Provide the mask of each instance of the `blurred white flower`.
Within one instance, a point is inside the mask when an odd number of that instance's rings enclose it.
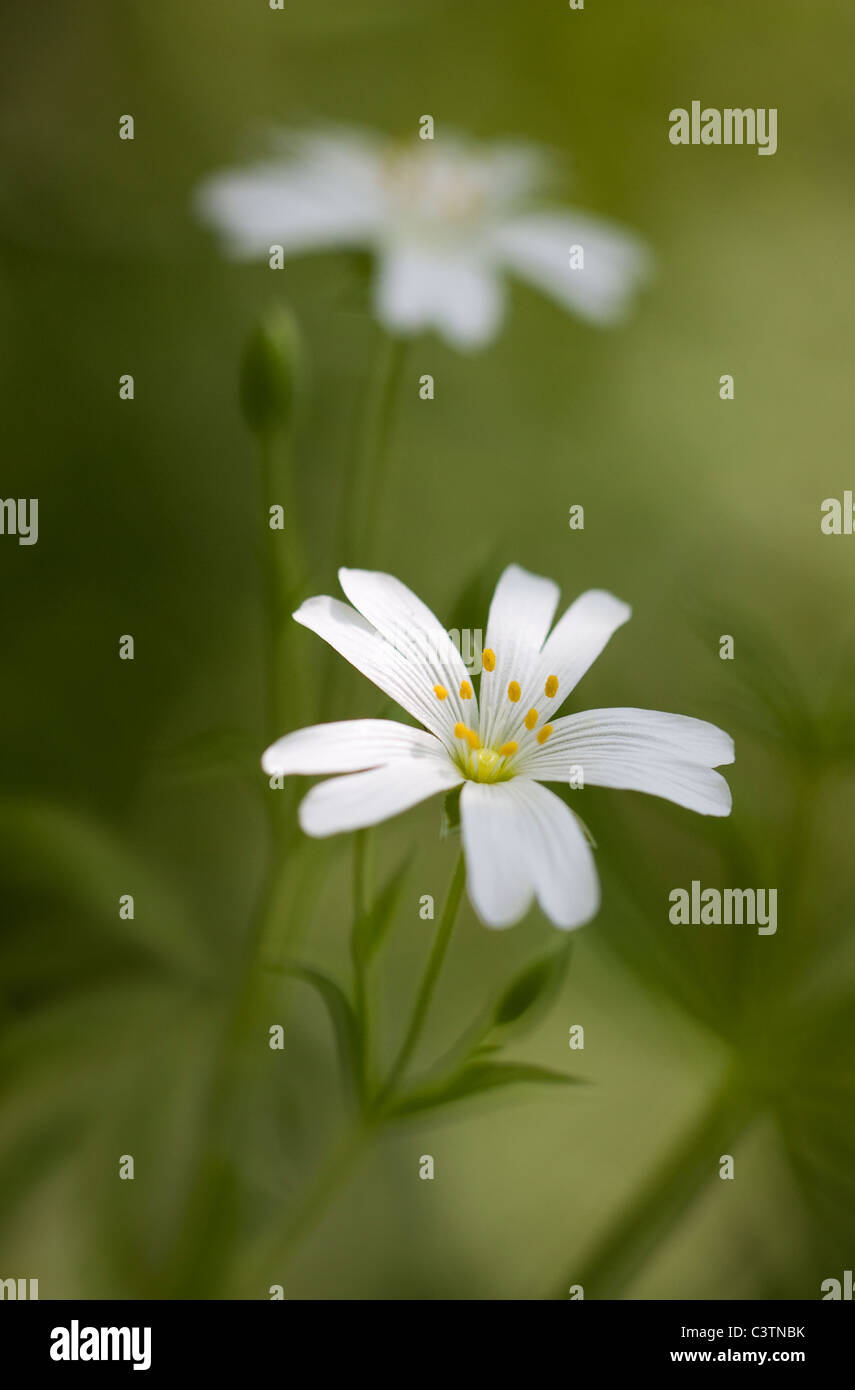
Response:
[[[587,711],[549,721],[618,628],[631,616],[629,607],[607,592],[592,589],[577,599],[550,632],[560,593],[553,582],[512,565],[501,575],[490,609],[478,695],[455,645],[432,612],[398,579],[382,573],[342,568],[339,581],[353,607],[332,597],[309,598],[293,616],[319,635],[425,727],[421,730],[391,720],[367,719],[318,725],[286,735],[266,750],[261,763],[268,775],[349,773],[317,784],[300,804],[300,822],[306,834],[324,836],[377,824],[440,792],[462,785],[460,812],[469,896],[479,916],[488,926],[505,927],[522,917],[535,896],[544,912],[558,927],[573,928],[592,918],[600,903],[598,878],[586,835],[567,804],[540,782],[572,782],[581,767],[585,784],[649,792],[703,814],[725,816],[731,809],[730,787],[714,767],[734,761],[732,738],[712,724],[680,715],[628,708]]]
[[[401,144],[373,135],[347,131],[286,136],[280,157],[243,169],[209,176],[197,193],[197,213],[224,235],[230,253],[243,258],[267,257],[271,245],[283,245],[286,256],[319,250],[364,249],[375,254],[374,303],[377,316],[392,334],[405,336],[433,328],[460,349],[472,349],[487,343],[498,331],[504,312],[504,272],[517,274],[582,318],[605,324],[618,319],[647,268],[648,256],[638,237],[594,216],[563,209],[542,209],[535,200],[547,182],[548,162],[537,146],[501,143],[476,145],[454,138]],[[584,268],[571,267],[571,247],[583,247]]]

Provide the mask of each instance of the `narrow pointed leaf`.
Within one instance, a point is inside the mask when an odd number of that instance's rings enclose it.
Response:
[[[279,965],[275,963],[268,963],[268,969],[299,979],[313,988],[319,995],[327,1009],[333,1028],[339,1063],[345,1087],[349,1094],[359,1094],[361,1089],[360,1070],[361,1041],[359,1028],[353,1007],[342,989],[334,979],[318,969],[300,964]]]
[[[508,986],[495,1007],[492,1023],[493,1027],[506,1027],[517,1022],[539,1005],[536,1015],[540,1014],[542,1008],[558,991],[565,975],[569,958],[569,948],[552,952],[527,965]],[[527,1022],[533,1021],[530,1017]]]
[[[470,1064],[460,1073],[451,1078],[423,1087],[404,1096],[390,1106],[387,1112],[391,1117],[402,1117],[436,1108],[506,1086],[519,1083],[579,1084],[579,1078],[534,1064],[515,1062],[476,1061]]]

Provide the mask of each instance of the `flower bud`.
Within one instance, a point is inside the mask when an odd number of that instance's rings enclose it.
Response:
[[[280,305],[266,314],[250,334],[244,349],[240,369],[240,398],[243,415],[249,427],[256,435],[267,438],[278,432],[288,432],[291,426],[300,366],[300,336],[296,318],[290,309]]]

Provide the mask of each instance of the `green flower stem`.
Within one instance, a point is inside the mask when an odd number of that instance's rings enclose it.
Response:
[[[302,687],[300,667],[293,654],[292,611],[301,596],[305,584],[293,483],[291,438],[274,433],[259,437],[259,452],[261,488],[260,509],[260,548],[264,580],[264,599],[267,639],[265,652],[266,686],[265,732],[269,743],[279,736],[293,723],[299,723],[302,715]],[[271,528],[269,510],[274,503],[281,505],[284,513],[282,530]]]
[[[383,1101],[388,1099],[417,1045],[452,934],[465,882],[465,864],[462,852],[456,864],[443,913],[421,985],[408,1031],[383,1091],[370,1113],[346,1133],[310,1191],[293,1222],[284,1235],[269,1243],[249,1261],[253,1279],[275,1280],[276,1273],[314,1227],[349,1177],[372,1137],[384,1126]],[[369,892],[367,884],[367,835],[361,831],[356,840],[354,859],[354,879],[355,915],[368,907]],[[357,996],[357,1012],[365,1007],[364,992],[361,1005]]]
[[[270,430],[259,434],[260,494],[260,550],[264,579],[266,708],[265,713],[265,735],[268,745],[300,721],[302,709],[300,667],[293,654],[292,611],[304,584],[293,483],[293,456],[290,434],[283,430]],[[280,910],[281,883],[290,855],[296,848],[295,812],[298,790],[293,778],[287,782],[285,790],[271,790],[265,778],[259,777],[269,824],[269,860],[253,918],[247,950],[248,991],[262,947]],[[270,528],[269,507],[277,503],[283,507],[284,516],[283,530]]]
[[[373,563],[377,523],[381,509],[385,484],[388,476],[389,445],[394,421],[396,401],[407,353],[407,344],[400,339],[389,337],[387,341],[377,384],[376,422],[372,456],[373,467],[368,469],[366,507],[361,534],[361,549],[360,564],[367,568]]]
[[[393,409],[406,349],[402,341],[384,333],[373,372],[365,393],[358,427],[354,433],[355,449],[354,456],[344,473],[338,522],[336,564],[370,564],[375,517],[384,475],[384,464],[394,413]]]
[[[346,1134],[318,1178],[286,1236],[282,1253],[289,1255],[295,1247],[312,1229],[337,1193],[351,1175],[371,1136],[371,1127],[356,1126]]]
[[[386,1100],[394,1091],[398,1081],[403,1074],[418,1043],[451,937],[462,895],[465,879],[465,860],[461,850],[456,864],[443,913],[423,978],[407,1033],[382,1092],[381,1100]]]
[[[247,1272],[244,1278],[246,1286],[255,1289],[274,1282],[282,1282],[281,1275],[287,1263],[315,1228],[357,1167],[374,1133],[371,1124],[359,1124],[346,1132],[314,1183],[290,1226],[285,1232],[271,1239],[267,1237],[260,1240],[247,1260]]]
[[[360,923],[371,909],[371,895],[370,830],[364,829],[356,832],[354,839],[353,874],[353,922],[352,929],[354,941]],[[370,1011],[368,1005],[366,971],[360,954],[355,948],[352,952],[354,971],[354,1008],[362,1039],[361,1069],[367,1093],[370,1088],[372,1064],[371,1056],[372,1042],[370,1027]]]
[[[367,568],[372,564],[377,515],[380,505],[396,396],[406,352],[406,344],[384,332],[374,369],[365,390],[357,426],[353,431],[354,451],[344,469],[341,484],[334,557],[335,568],[343,565]],[[319,714],[322,721],[330,718],[335,686],[332,674],[337,656],[330,648],[325,655],[320,684]]]
[[[756,1107],[735,1066],[728,1072],[709,1105],[650,1178],[639,1190],[598,1246],[569,1270],[553,1297],[566,1300],[569,1286],[582,1284],[586,1299],[616,1299],[718,1170],[719,1154],[730,1151],[735,1141],[756,1113]]]
[[[225,1017],[207,1107],[206,1131],[209,1147],[216,1154],[213,1179],[210,1157],[200,1153],[188,1209],[187,1233],[176,1263],[176,1283],[188,1282],[199,1287],[214,1277],[202,1256],[212,1231],[221,1224],[226,1178],[217,1166],[227,1136],[232,1126],[236,1100],[240,1093],[245,1045],[257,1018],[258,990],[266,987],[266,981],[259,981],[258,966],[270,936],[278,935],[277,949],[281,951],[294,931],[294,915],[287,910],[284,893],[295,859],[299,870],[311,856],[301,856],[293,827],[296,789],[273,791],[258,771],[269,827],[268,861],[259,888],[236,977],[236,989]],[[304,583],[293,494],[290,437],[284,429],[258,431],[260,538],[265,626],[264,660],[265,736],[270,743],[300,718],[299,670],[291,646],[291,612]],[[284,529],[269,527],[269,507],[276,502],[284,508]],[[229,1239],[224,1228],[221,1240]]]

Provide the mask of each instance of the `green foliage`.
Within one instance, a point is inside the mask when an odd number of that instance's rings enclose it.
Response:
[[[539,1065],[510,1061],[489,1061],[473,1060],[460,1071],[448,1079],[437,1081],[410,1092],[391,1102],[385,1112],[391,1118],[403,1118],[426,1111],[440,1108],[457,1101],[469,1099],[483,1093],[519,1083],[543,1083],[551,1085],[578,1085],[578,1078]]]
[[[361,968],[366,968],[381,947],[392,924],[407,874],[412,862],[412,854],[408,853],[398,867],[390,875],[371,905],[357,916],[351,939],[351,946],[354,962]]]
[[[506,1029],[524,1019],[530,1027],[534,1016],[538,1016],[557,994],[564,980],[570,957],[570,943],[558,950],[554,950],[526,966],[505,990],[495,1007],[492,1017],[492,1027]]]
[[[341,1076],[346,1094],[352,1097],[359,1097],[362,1091],[360,1030],[352,1004],[338,983],[326,973],[310,966],[299,964],[276,965],[268,963],[266,968],[296,978],[309,985],[318,994],[325,1006],[333,1028]]]
[[[460,806],[461,787],[457,786],[446,793],[443,799],[442,808],[442,816],[440,830],[440,839],[446,839],[460,834],[461,827]]]

